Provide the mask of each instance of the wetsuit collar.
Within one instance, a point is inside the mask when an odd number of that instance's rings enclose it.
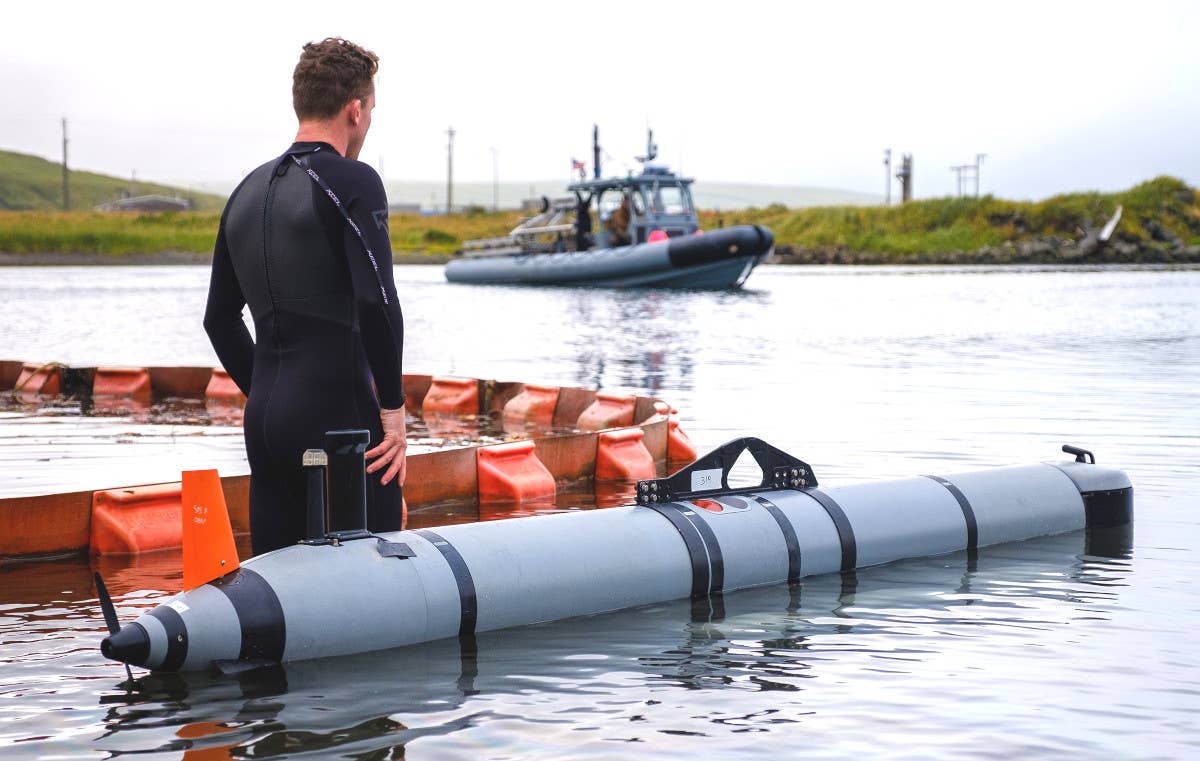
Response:
[[[285,155],[302,154],[312,153],[318,150],[327,150],[336,155],[341,155],[332,145],[324,141],[303,141],[293,143],[289,149],[285,152]]]

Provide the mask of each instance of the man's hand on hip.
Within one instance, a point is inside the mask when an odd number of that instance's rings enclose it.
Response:
[[[384,436],[379,444],[365,453],[366,460],[375,460],[367,466],[367,473],[374,473],[388,466],[381,479],[382,485],[386,485],[395,477],[398,485],[403,485],[406,475],[406,415],[404,407],[397,409],[381,409],[380,414]]]

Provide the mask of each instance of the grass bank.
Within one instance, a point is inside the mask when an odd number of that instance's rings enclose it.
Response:
[[[8,263],[54,263],[54,255],[63,255],[64,263],[80,263],[89,258],[99,263],[121,263],[126,257],[136,256],[141,264],[147,254],[170,253],[175,255],[170,261],[188,261],[181,254],[210,255],[213,248],[220,219],[220,213],[187,212],[133,213],[13,211],[0,213],[0,250]],[[431,217],[416,215],[391,215],[389,222],[394,255],[397,261],[440,262],[447,260],[465,239],[504,235],[522,219],[519,212],[500,212]]]
[[[1060,195],[1036,202],[1011,201],[992,197],[927,199],[893,207],[840,207],[789,209],[779,206],[735,212],[707,213],[701,218],[704,225],[762,224],[774,232],[780,259],[806,262],[829,261],[892,263],[1011,261],[1052,258],[1086,258],[1099,252],[1084,248],[1120,205],[1124,211],[1104,256],[1124,255],[1131,260],[1156,260],[1158,254],[1170,254],[1200,245],[1200,192],[1175,178],[1159,177],[1120,193],[1077,193]]]
[[[894,207],[834,207],[791,209],[780,206],[731,212],[702,212],[701,226],[763,224],[774,231],[780,261],[799,263],[952,263],[1080,260],[1085,261],[1200,261],[1200,193],[1179,180],[1163,176],[1116,194],[1084,193],[1061,195],[1037,202],[1010,201],[991,197],[925,200]],[[211,252],[219,221],[218,212],[125,213],[0,211],[0,248],[5,262],[54,263],[56,254],[64,255],[62,263],[146,261],[161,253],[164,261],[202,261]],[[505,235],[521,218],[520,212],[478,213],[445,216],[393,215],[389,220],[394,256],[398,262],[441,262],[449,258],[467,239]],[[1087,242],[1120,205],[1124,213],[1108,247],[1089,248]]]

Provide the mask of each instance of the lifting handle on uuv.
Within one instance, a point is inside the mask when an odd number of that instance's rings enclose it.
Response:
[[[367,526],[367,516],[365,470],[365,452],[370,439],[369,430],[338,430],[325,432],[325,449],[308,449],[302,455],[302,465],[306,473],[307,489],[306,535],[301,544],[338,544],[343,541],[373,537]]]
[[[389,541],[372,533],[368,528],[365,486],[365,451],[370,436],[367,430],[326,431],[325,449],[308,449],[301,455],[307,486],[306,533],[300,544],[340,546],[344,542],[358,539],[375,538],[380,556],[404,559],[416,557],[408,544]],[[341,527],[330,531],[330,523]]]
[[[727,494],[751,493],[766,490],[816,488],[818,482],[810,466],[797,458],[755,437],[744,437],[728,442],[666,478],[638,481],[636,503],[645,506],[650,504]],[[727,476],[740,455],[748,450],[762,470],[762,484],[744,488],[730,488]]]
[[[1062,445],[1062,451],[1075,456],[1075,462],[1095,464],[1095,455],[1090,451],[1070,445]]]

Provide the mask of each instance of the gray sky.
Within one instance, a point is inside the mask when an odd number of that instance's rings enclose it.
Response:
[[[921,197],[954,193],[950,168],[984,152],[983,190],[1005,197],[1036,198],[1067,190],[1122,188],[1164,172],[1200,186],[1200,152],[1194,135],[1200,122],[1200,2],[755,2],[568,2],[328,3],[137,2],[6,4],[0,65],[0,148],[58,158],[61,116],[69,118],[72,166],[124,176],[229,186],[290,143],[296,127],[290,105],[290,74],[304,41],[341,34],[381,55],[374,126],[361,155],[392,181],[444,178],[446,129],[456,127],[455,178],[490,181],[494,145],[503,181],[567,177],[572,156],[590,161],[590,125],[598,121],[611,170],[622,170],[643,147],[647,120],[654,129],[663,160],[700,179],[829,187],[883,193],[882,148],[914,153],[916,193]]]

